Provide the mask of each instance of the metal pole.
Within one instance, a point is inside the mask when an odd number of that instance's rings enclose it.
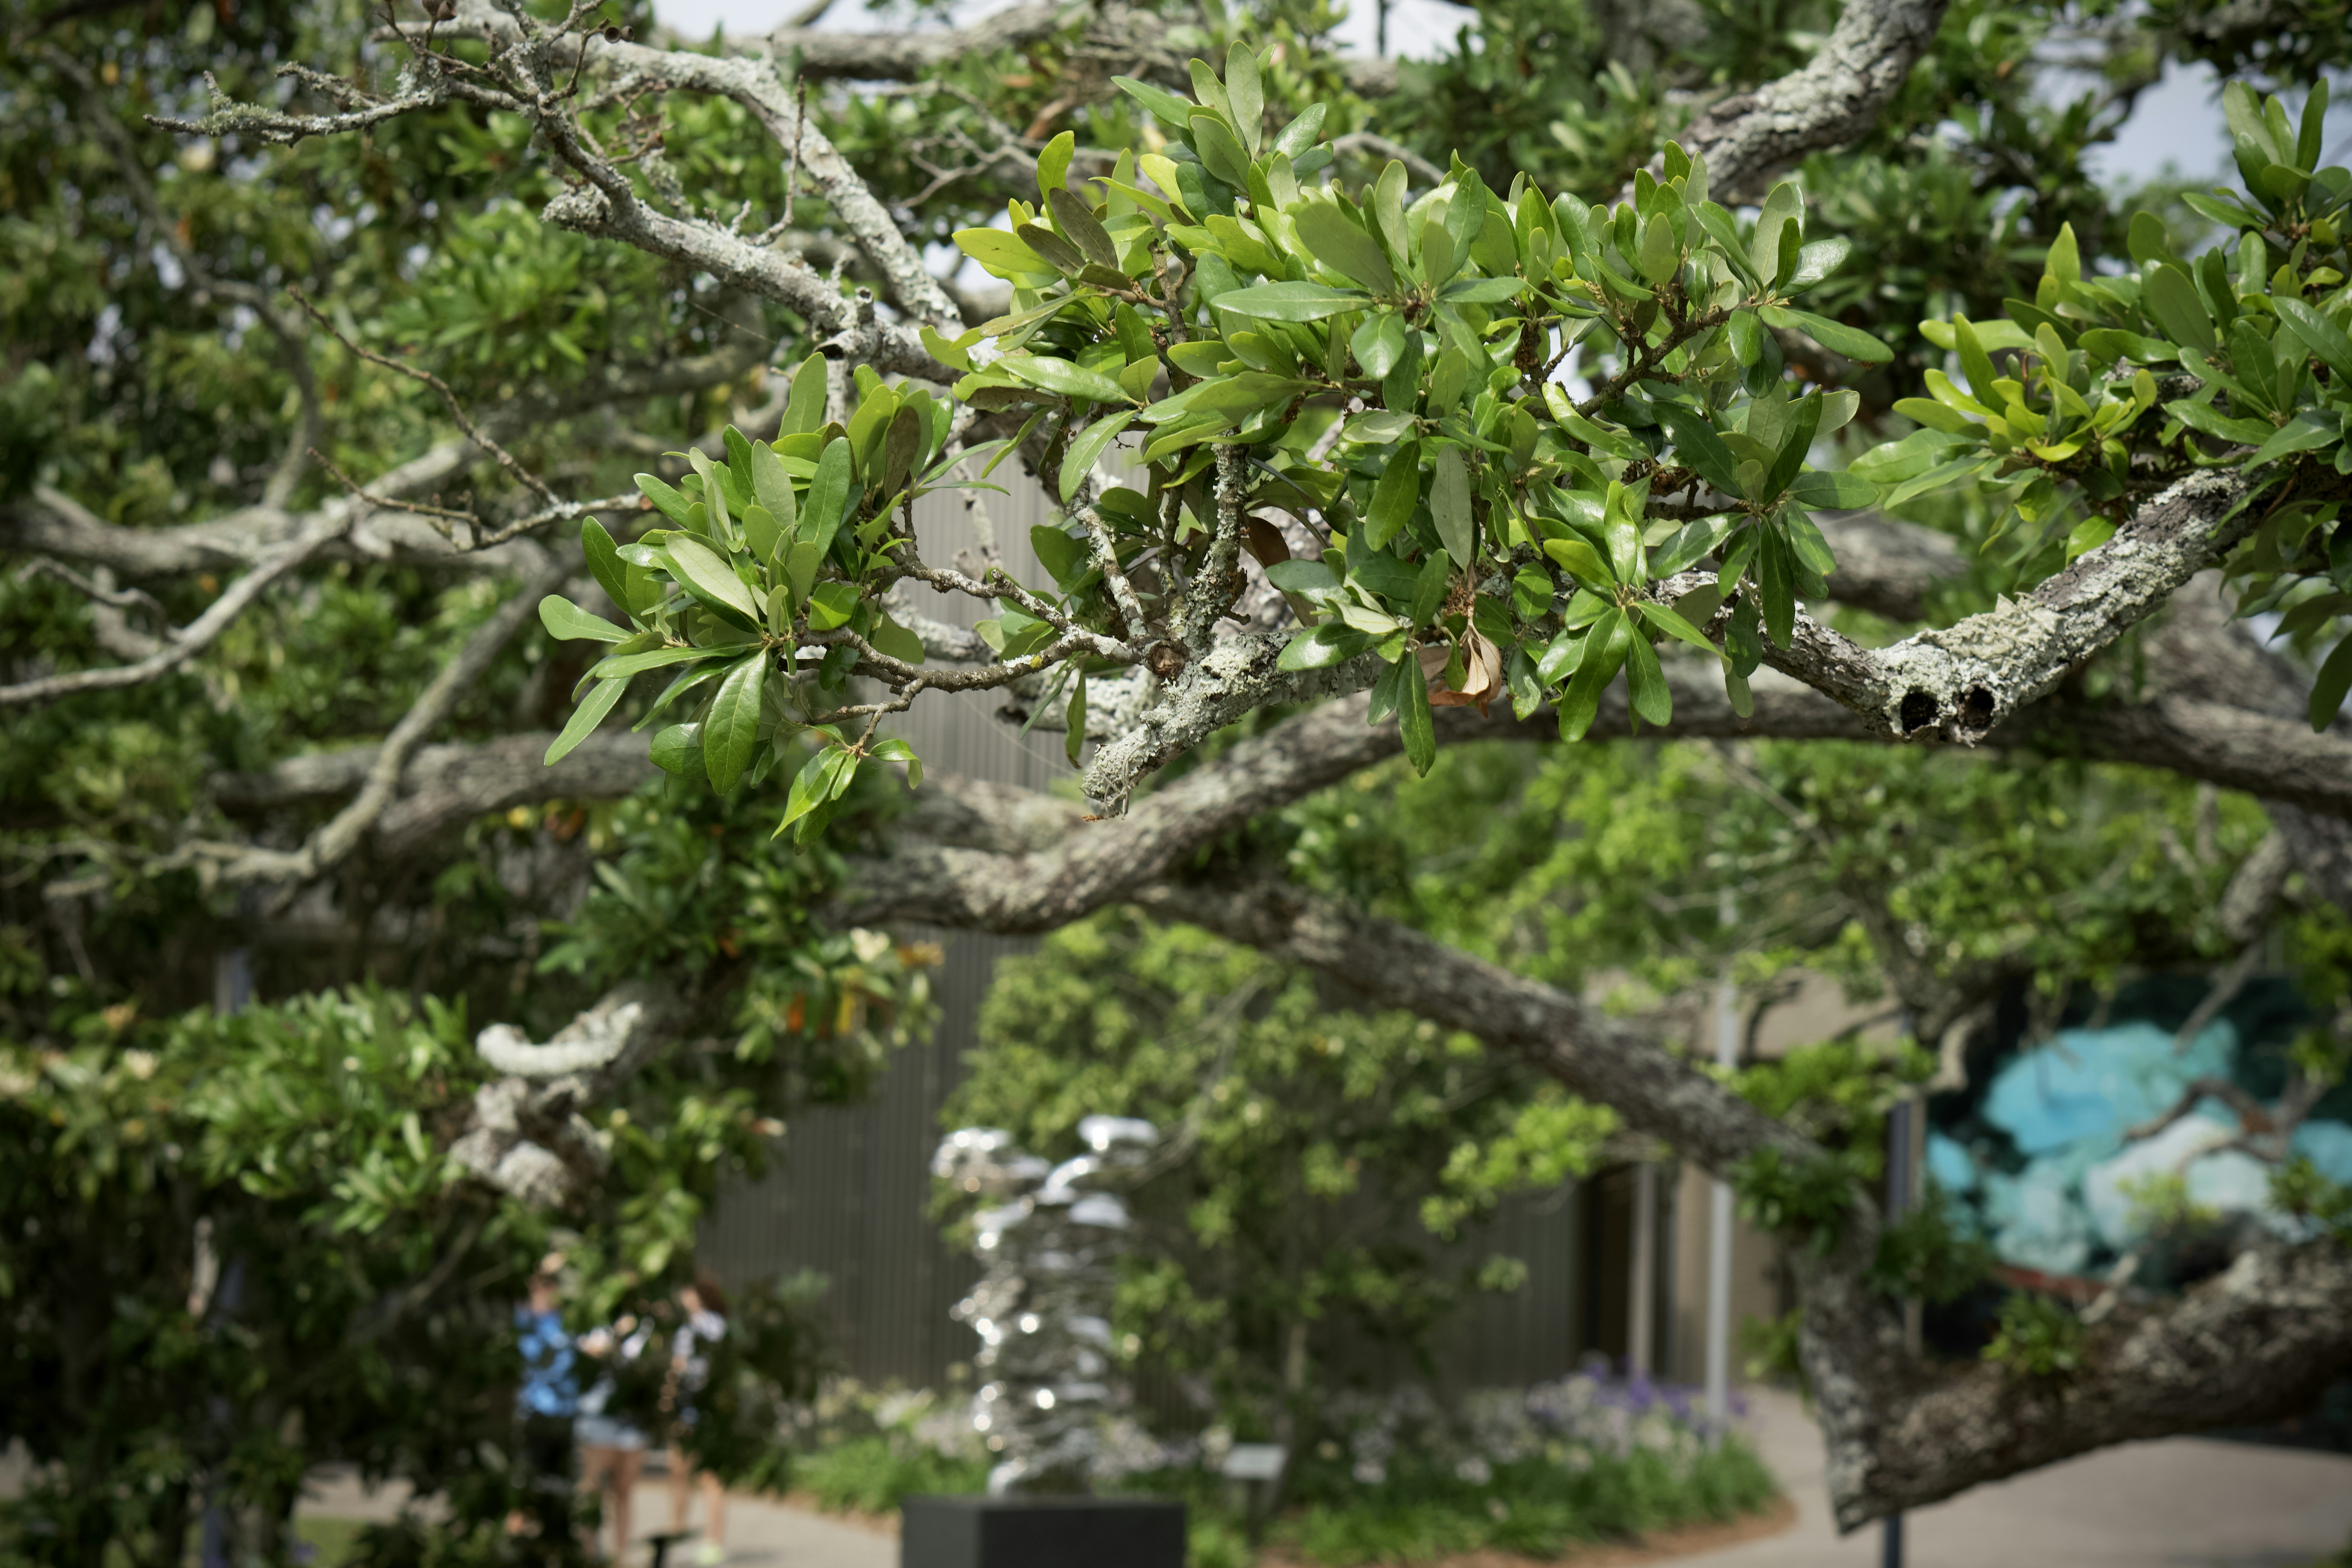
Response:
[[[1886,1192],[1885,1210],[1890,1223],[1902,1217],[1913,1202],[1912,1153],[1914,1141],[1913,1121],[1921,1110],[1913,1100],[1907,1099],[1897,1101],[1890,1110],[1887,1121]],[[1904,1516],[1899,1512],[1888,1515],[1884,1521],[1882,1542],[1882,1568],[1902,1568],[1905,1561]]]
[[[1656,1166],[1646,1160],[1635,1165],[1629,1297],[1628,1376],[1647,1376],[1653,1369],[1653,1334],[1655,1311],[1657,1203]]]
[[[1727,1420],[1729,1362],[1733,1196],[1729,1184],[1718,1176],[1710,1185],[1709,1237],[1706,1344],[1706,1407],[1708,1423],[1718,1431]],[[1737,992],[1727,965],[1717,985],[1716,1003],[1716,1061],[1727,1070],[1737,1066],[1738,1041]]]

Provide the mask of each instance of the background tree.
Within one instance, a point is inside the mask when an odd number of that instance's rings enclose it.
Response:
[[[1518,1057],[1719,1172],[1806,1237],[1804,1348],[1848,1524],[2104,1442],[2271,1413],[2352,1356],[2341,1240],[2255,1247],[2205,1289],[2113,1317],[2064,1384],[1998,1361],[1929,1381],[1901,1352],[1872,1207],[1830,1153],[1564,987],[1322,889],[1280,858],[1201,852],[1400,750],[1425,773],[1444,740],[1613,736],[1942,742],[2151,767],[2262,797],[2302,906],[2347,901],[2342,521],[2344,175],[2320,166],[2325,116],[2231,99],[2246,204],[2199,197],[2220,247],[2164,219],[2101,221],[2073,173],[2106,110],[2048,117],[2003,85],[2048,29],[2096,35],[2117,104],[2159,56],[2218,49],[2238,68],[2319,69],[2342,44],[2329,10],[2280,8],[2251,35],[2217,13],[1996,15],[1862,0],[1813,37],[1796,16],[1751,26],[1696,73],[1597,15],[1623,72],[1558,142],[1598,184],[1563,195],[1478,142],[1460,166],[1396,146],[1377,128],[1400,73],[1318,58],[1328,13],[1244,17],[1016,7],[961,32],[850,39],[787,26],[752,47],[642,45],[620,10],[333,17],[308,34],[261,17],[154,39],[86,10],[33,18],[11,59],[10,243],[36,286],[8,298],[23,428],[0,538],[36,564],[11,583],[11,795],[32,994],[12,1028],[43,1049],[102,1006],[197,1001],[210,938],[253,940],[273,994],[383,968],[418,990],[482,995],[484,1083],[446,1147],[516,1203],[596,1202],[575,1106],[681,1079],[788,1090],[765,1050],[826,1060],[858,1036],[858,996],[904,996],[885,921],[1038,931],[1120,901],[1202,926]],[[778,934],[756,957],[666,879],[705,866],[671,830],[599,879],[642,913],[588,922],[568,985],[532,986],[532,913],[573,917],[586,816],[537,808],[640,788],[645,742],[595,729],[656,669],[656,763],[757,811],[851,858],[718,879]],[[1004,689],[1097,745],[1085,785],[1097,818],[934,778],[883,828],[877,767],[915,761],[875,723],[929,690]],[[1037,541],[1051,584],[923,563],[907,505],[1014,451],[1069,508]],[[1851,284],[1838,217],[1899,229],[1934,263],[1963,231],[2016,280],[1894,271],[1895,294]],[[2296,666],[2179,590],[2221,563],[2239,609],[2282,609]],[[1006,288],[949,288],[915,243],[946,230]],[[915,584],[990,605],[977,635],[922,615]],[[1804,189],[1775,180],[1815,153],[1862,145]],[[2295,1205],[2324,1218],[2341,1195],[2296,1170]],[[1957,119],[1974,140],[1867,138]],[[337,940],[332,960],[291,946],[305,919]],[[1492,37],[1570,37],[1497,12]],[[957,231],[1003,196],[1013,231]],[[1092,471],[1122,436],[1143,468]],[[194,363],[240,391],[207,405]],[[908,83],[856,101],[837,81]]]

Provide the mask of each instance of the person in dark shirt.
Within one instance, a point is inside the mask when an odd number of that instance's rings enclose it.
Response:
[[[552,1252],[541,1260],[528,1285],[528,1302],[515,1307],[515,1321],[524,1372],[517,1392],[517,1417],[527,1503],[508,1520],[511,1535],[534,1537],[542,1550],[568,1555],[573,1489],[573,1425],[579,1404],[574,1342],[562,1322],[559,1303],[563,1256]]]

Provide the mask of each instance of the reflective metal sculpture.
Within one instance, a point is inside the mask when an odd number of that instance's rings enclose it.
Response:
[[[1118,1258],[1131,1221],[1120,1193],[1143,1169],[1160,1135],[1148,1121],[1097,1115],[1081,1120],[1077,1129],[1089,1152],[1055,1166],[1015,1147],[1009,1132],[994,1129],[961,1129],[944,1139],[933,1158],[933,1174],[990,1202],[974,1218],[977,1253],[987,1271],[953,1313],[982,1339],[976,1363],[985,1379],[975,1398],[972,1423],[1001,1458],[989,1478],[991,1494],[1086,1491],[1105,1458],[1105,1420],[1118,1401],[1109,1318]]]

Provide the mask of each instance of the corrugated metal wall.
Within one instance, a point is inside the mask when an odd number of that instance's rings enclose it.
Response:
[[[828,1277],[838,1339],[854,1373],[869,1382],[935,1383],[976,1350],[977,1339],[946,1315],[977,1276],[977,1265],[942,1246],[928,1216],[928,1159],[940,1134],[940,1107],[964,1073],[963,1056],[976,1046],[977,1012],[999,957],[1028,949],[1027,941],[938,932],[947,955],[939,984],[943,1021],[932,1040],[902,1051],[866,1105],[804,1113],[793,1122],[782,1158],[765,1180],[728,1194],[706,1230],[701,1255],[725,1279],[738,1282],[812,1268]],[[1458,1255],[1469,1266],[1495,1252],[1524,1259],[1529,1278],[1517,1293],[1478,1298],[1457,1317],[1437,1348],[1438,1371],[1447,1383],[1490,1384],[1555,1376],[1573,1367],[1585,1342],[1580,1203],[1565,1189],[1513,1202]],[[1072,777],[1059,734],[1022,735],[992,715],[1002,700],[986,694],[926,695],[897,725],[933,770],[1042,789]],[[1042,492],[1007,467],[997,472],[1013,494],[982,498],[1005,565],[1024,582],[1039,581],[1028,530],[1051,517]],[[945,564],[975,539],[961,497],[926,497],[917,513],[926,559]],[[919,609],[967,626],[986,612],[976,601],[922,594]]]

